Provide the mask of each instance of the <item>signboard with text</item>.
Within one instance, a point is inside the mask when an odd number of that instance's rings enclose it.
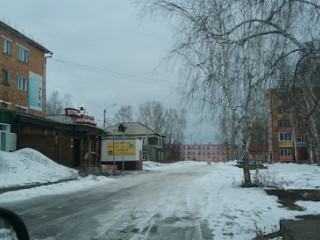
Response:
[[[34,73],[30,71],[29,74],[29,84],[28,103],[28,107],[31,109],[39,111],[42,111],[43,91],[43,89],[42,76]]]
[[[140,154],[142,150],[142,141],[137,139],[133,140],[124,140],[124,144],[122,144],[122,140],[117,140],[113,142],[112,140],[103,140],[102,143],[102,147],[101,152],[102,150],[101,161],[104,162],[108,162],[113,161],[113,156],[115,159],[115,161],[121,161],[123,156],[124,161],[139,161],[140,159]]]

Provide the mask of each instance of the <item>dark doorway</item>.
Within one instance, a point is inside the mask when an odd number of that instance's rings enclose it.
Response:
[[[80,165],[80,139],[74,139],[73,148],[74,152],[73,154],[74,160],[73,158],[74,166],[75,167],[79,167]]]

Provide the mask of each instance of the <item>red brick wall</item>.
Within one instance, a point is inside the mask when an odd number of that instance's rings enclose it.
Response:
[[[28,80],[29,70],[37,74],[42,76],[43,80],[43,87],[44,85],[44,53],[40,50],[33,46],[29,44],[21,38],[19,38],[7,31],[6,29],[0,28],[0,82],[0,100],[11,102],[11,105],[9,109],[15,111],[16,109],[16,104],[26,107],[28,107],[28,83],[27,86],[27,91],[22,91],[17,89],[17,76],[20,75],[26,77]],[[21,45],[29,50],[28,63],[25,63],[17,59],[17,43]],[[11,53],[12,54],[8,55],[2,52],[2,36],[3,36],[11,40]],[[10,86],[2,84],[2,69],[8,70],[10,73]],[[28,109],[27,112],[28,114],[37,116],[42,117],[44,116],[44,111],[39,111]],[[44,92],[42,92],[42,99],[44,99]],[[44,101],[42,105],[44,108]]]

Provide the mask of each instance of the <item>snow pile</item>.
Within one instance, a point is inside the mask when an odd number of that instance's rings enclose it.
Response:
[[[53,161],[39,152],[32,149],[26,148],[13,152],[6,152],[0,151],[0,188],[4,188],[44,183],[54,182],[72,179],[76,179],[79,177],[77,171],[58,164]]]

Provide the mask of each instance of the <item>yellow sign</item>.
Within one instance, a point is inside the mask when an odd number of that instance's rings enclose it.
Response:
[[[135,156],[135,141],[124,141],[124,145],[122,145],[122,141],[116,141],[115,140],[114,145],[115,156],[122,156],[122,152],[124,156]],[[113,142],[111,141],[109,142],[107,142],[107,155],[109,156],[113,156]],[[121,147],[124,146],[123,148]]]

